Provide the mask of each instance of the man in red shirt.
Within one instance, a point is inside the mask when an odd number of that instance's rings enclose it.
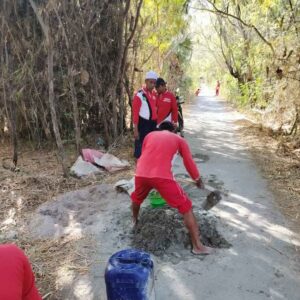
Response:
[[[219,96],[220,88],[220,82],[218,79],[216,87],[216,96]]]
[[[135,139],[135,147],[134,156],[137,158],[140,158],[143,141],[146,135],[150,132],[156,130],[157,120],[157,115],[156,94],[154,89],[158,75],[154,71],[150,71],[146,73],[145,82],[145,87],[139,90],[135,95],[133,99],[132,105],[133,115],[134,135]]]
[[[157,123],[158,125],[165,121],[169,121],[172,122],[176,127],[176,125],[178,121],[178,110],[177,103],[175,95],[171,92],[167,90],[166,83],[163,78],[158,78],[156,82],[156,90],[158,94],[157,105]]]
[[[41,300],[42,298],[39,294],[37,289],[35,285],[35,279],[29,262],[25,254],[16,246],[12,244],[5,245],[0,245],[0,299],[7,300]]]
[[[152,132],[148,134],[143,143],[142,154],[137,163],[135,178],[135,191],[131,194],[132,204],[132,214],[134,225],[138,220],[140,206],[151,190],[155,188],[171,207],[176,208],[183,215],[184,223],[190,234],[193,247],[191,251],[195,254],[207,254],[211,253],[211,248],[205,246],[200,242],[198,225],[194,216],[192,209],[192,204],[190,200],[179,184],[175,181],[172,172],[172,161],[177,153],[181,154],[186,169],[199,188],[205,188],[195,163],[192,158],[191,152],[187,143],[183,138],[173,133],[174,127],[171,122],[163,122],[160,126],[158,131]]]

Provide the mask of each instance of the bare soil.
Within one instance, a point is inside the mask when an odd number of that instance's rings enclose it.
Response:
[[[171,255],[173,254],[182,260],[185,255],[182,250],[191,248],[190,239],[183,222],[182,216],[175,210],[166,206],[161,208],[153,208],[149,207],[143,210],[138,223],[134,231],[132,242],[133,246],[151,253],[155,254],[156,256]],[[216,248],[229,248],[230,244],[222,236],[217,229],[217,219],[214,215],[202,210],[196,210],[194,213],[201,231],[201,240],[204,245]]]

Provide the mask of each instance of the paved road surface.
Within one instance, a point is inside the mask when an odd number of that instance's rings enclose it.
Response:
[[[214,97],[208,95],[197,97],[195,103],[185,107],[186,137],[191,146],[193,153],[201,156],[206,155],[210,158],[205,162],[199,164],[200,171],[205,178],[223,182],[223,188],[230,192],[229,197],[213,210],[221,219],[221,232],[234,246],[229,250],[217,250],[216,254],[207,257],[203,260],[192,258],[177,265],[165,264],[158,266],[156,285],[156,300],[199,300],[203,299],[216,300],[246,300],[281,299],[300,300],[300,265],[294,245],[299,245],[299,241],[294,233],[289,230],[287,222],[276,207],[272,194],[254,162],[240,140],[234,122],[242,116],[228,108]],[[176,172],[183,170],[181,164],[177,162]]]

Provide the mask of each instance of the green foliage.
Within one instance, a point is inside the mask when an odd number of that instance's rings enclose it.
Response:
[[[288,73],[290,68],[293,64],[291,57],[299,53],[300,36],[298,20],[300,6],[294,1],[276,0],[255,0],[249,1],[219,0],[208,2],[214,3],[218,9],[224,12],[224,14],[213,14],[203,13],[197,18],[209,19],[209,22],[198,24],[198,35],[194,49],[200,53],[193,56],[193,64],[197,69],[194,84],[198,85],[199,77],[204,77],[206,81],[214,86],[217,79],[220,79],[222,84],[221,93],[239,105],[263,108],[267,106],[270,99],[266,96],[266,90],[270,90],[270,86],[276,79],[276,71],[278,67],[285,68],[287,77],[292,77]],[[237,17],[235,18],[225,15],[228,13]],[[215,7],[209,7],[214,11]],[[270,44],[272,45],[274,52],[272,50]]]
[[[173,90],[175,86],[181,85],[186,86],[186,78],[183,78],[186,66],[188,65],[192,50],[192,43],[187,34],[189,23],[189,17],[186,12],[186,0],[145,0],[141,12],[141,18],[137,36],[138,36],[137,64],[139,69],[145,71],[151,69],[155,70],[158,74],[168,80],[169,87]],[[138,75],[135,84],[134,82],[135,89],[143,83],[143,77]],[[179,74],[175,74],[175,66]],[[176,76],[173,78],[174,73]]]
[[[141,14],[142,19],[146,23],[143,29],[144,35],[142,41],[143,45],[142,48],[147,52],[148,49],[156,48],[159,56],[163,59],[164,55],[168,52],[174,40],[185,31],[188,25],[188,21],[186,17],[183,9],[185,1],[183,0],[165,0],[161,1],[153,0],[145,0],[144,3]],[[158,69],[162,68],[158,65]]]

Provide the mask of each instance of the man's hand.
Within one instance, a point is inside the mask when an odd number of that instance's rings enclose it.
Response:
[[[135,139],[139,139],[139,135],[138,128],[136,127],[134,127],[134,137]]]
[[[199,178],[199,179],[195,181],[197,187],[201,189],[204,189],[205,187],[203,182],[201,178]]]

